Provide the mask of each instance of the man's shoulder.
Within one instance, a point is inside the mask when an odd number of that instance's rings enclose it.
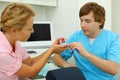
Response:
[[[112,31],[108,30],[104,30],[103,33],[111,36],[118,36],[118,34]]]
[[[103,33],[103,37],[107,38],[107,40],[111,40],[109,41],[114,40],[115,40],[119,39],[119,35],[116,33],[112,31],[106,30],[104,30]]]
[[[83,34],[83,32],[80,28],[80,30],[77,30],[73,33],[76,34]]]

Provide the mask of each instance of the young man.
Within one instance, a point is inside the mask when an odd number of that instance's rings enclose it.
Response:
[[[100,5],[96,3],[92,2],[88,2],[90,3],[86,3],[80,10],[79,15],[81,23],[81,30],[79,30],[75,32],[71,35],[67,41],[68,46],[69,44],[69,49],[64,51],[64,52],[59,55],[60,54],[56,54],[53,58],[54,61],[56,65],[63,67],[65,67],[76,66],[71,64],[65,61],[67,60],[73,55],[75,59],[76,65],[82,72],[87,80],[116,80],[116,76],[115,76],[118,71],[118,69],[120,61],[120,51],[119,36],[116,34],[110,31],[106,30],[103,29],[105,20],[105,12],[104,8]]]

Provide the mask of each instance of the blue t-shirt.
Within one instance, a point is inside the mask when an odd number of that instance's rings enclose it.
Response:
[[[112,61],[118,63],[120,63],[120,47],[119,36],[116,34],[112,32],[107,30],[103,30],[96,38],[91,45],[89,38],[85,35],[84,34],[82,30],[78,30],[80,31],[77,31],[72,35],[70,37],[67,41],[67,44],[70,44],[72,42],[81,42],[85,49],[92,54],[98,57],[103,59]],[[60,54],[62,58],[63,57],[66,61],[67,60],[73,55],[75,59],[76,64],[81,70],[85,76],[86,78],[86,80],[116,80],[116,76],[111,75],[107,73],[100,69],[91,62],[79,54],[76,50],[72,50],[68,49],[69,50],[66,50],[62,53]]]

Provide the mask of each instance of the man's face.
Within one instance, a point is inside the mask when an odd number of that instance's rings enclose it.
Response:
[[[90,38],[95,38],[101,29],[99,29],[99,26],[103,23],[97,22],[94,20],[94,16],[93,12],[91,12],[87,15],[85,15],[80,17],[81,23],[81,29],[83,30],[84,34]]]

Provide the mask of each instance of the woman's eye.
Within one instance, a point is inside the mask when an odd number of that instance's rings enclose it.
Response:
[[[30,31],[33,29],[30,29],[32,28],[28,29]]]

